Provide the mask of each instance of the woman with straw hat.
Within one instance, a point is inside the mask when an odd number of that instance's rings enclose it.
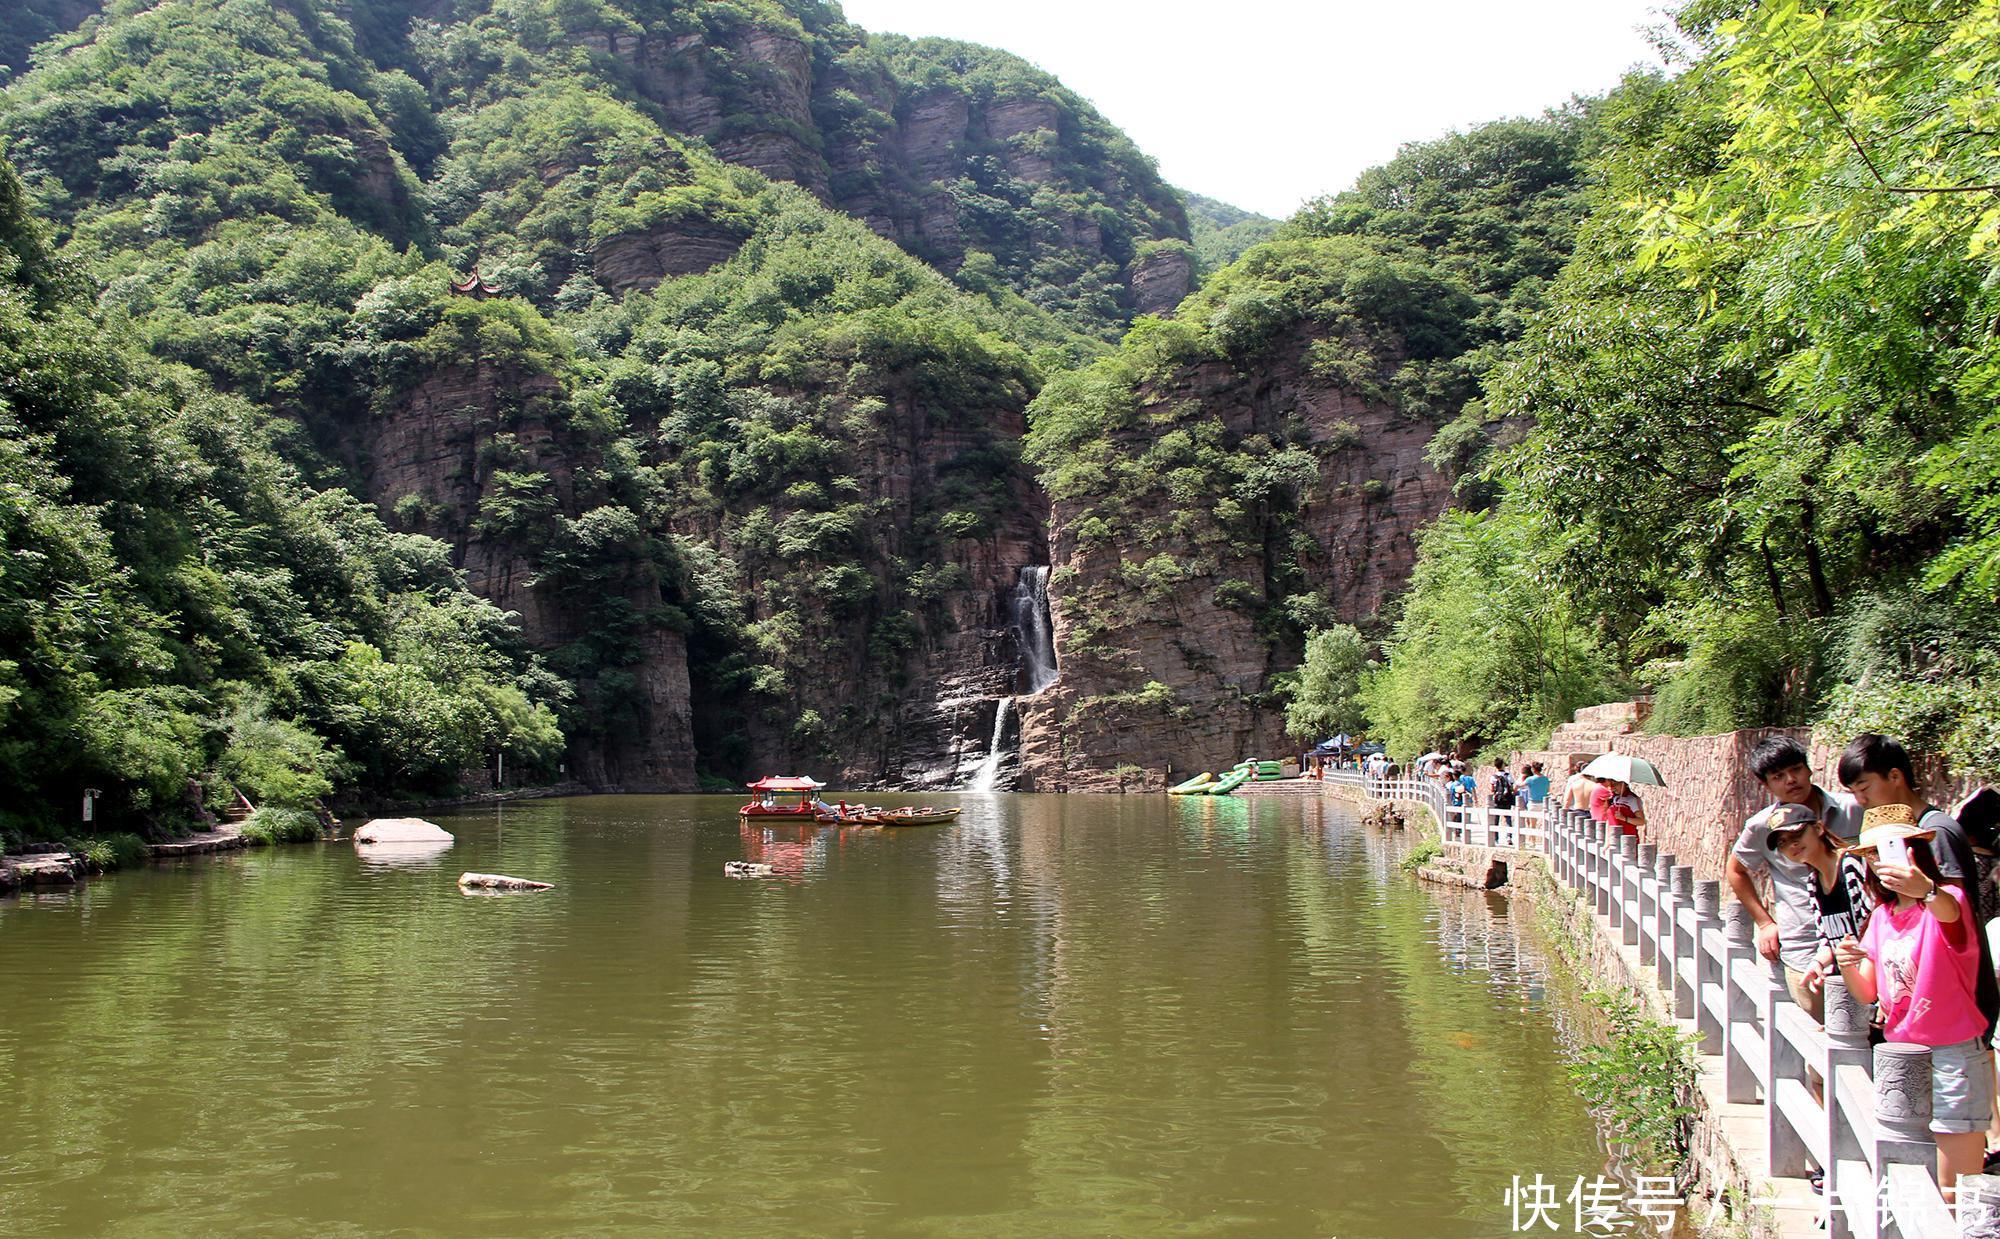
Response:
[[[1990,1054],[1983,1041],[1988,1025],[1977,995],[1981,940],[1972,906],[1962,887],[1945,879],[1932,852],[1936,831],[1919,826],[1915,812],[1906,804],[1885,804],[1867,809],[1860,839],[1849,851],[1866,862],[1868,890],[1880,903],[1858,942],[1850,936],[1839,943],[1835,957],[1853,994],[1861,1002],[1879,1002],[1886,1040],[1929,1046],[1932,1051],[1932,1133],[1938,1149],[1938,1178],[1949,1202],[1959,1175],[1980,1173],[1984,1159],[1985,1134],[1994,1106],[1994,1078]]]

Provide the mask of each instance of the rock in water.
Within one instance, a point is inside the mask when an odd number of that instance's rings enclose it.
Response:
[[[458,887],[472,889],[508,891],[535,891],[553,889],[553,884],[506,875],[465,872],[458,879]]]
[[[353,839],[356,844],[400,843],[452,843],[455,837],[436,825],[420,819],[373,819],[355,832]]]

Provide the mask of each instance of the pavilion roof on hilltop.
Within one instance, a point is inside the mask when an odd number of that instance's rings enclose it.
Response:
[[[758,781],[746,785],[750,790],[774,792],[803,792],[816,791],[826,785],[805,776],[768,776]]]

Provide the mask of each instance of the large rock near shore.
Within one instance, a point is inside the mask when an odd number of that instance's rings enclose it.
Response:
[[[354,842],[358,844],[417,844],[452,843],[455,837],[436,825],[420,819],[408,818],[373,819],[355,832]]]

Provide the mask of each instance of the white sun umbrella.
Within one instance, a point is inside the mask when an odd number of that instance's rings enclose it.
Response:
[[[1624,753],[1608,752],[1593,759],[1581,772],[1588,776],[1639,785],[1666,786],[1663,778],[1650,762]]]
[[[1437,751],[1431,751],[1415,759],[1418,763],[1444,759],[1445,754]]]

